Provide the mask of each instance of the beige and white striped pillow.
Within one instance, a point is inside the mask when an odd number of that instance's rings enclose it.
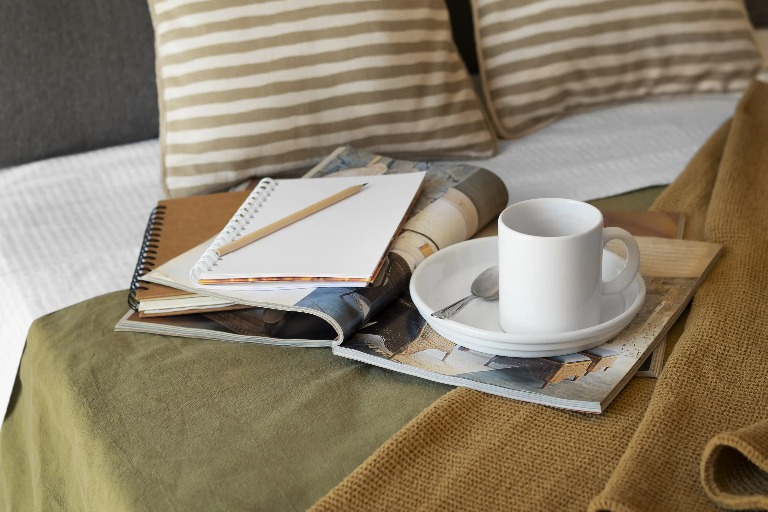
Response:
[[[473,6],[483,87],[497,133],[504,138],[517,138],[574,112],[655,95],[741,90],[760,68],[761,56],[755,44],[754,36],[741,0],[473,0]]]
[[[156,55],[165,187],[168,195],[179,196],[219,190],[252,176],[275,175],[308,168],[338,146],[346,145],[408,158],[477,158],[491,156],[495,150],[495,137],[452,39],[447,10],[442,0],[315,0],[308,2],[293,0],[149,0],[156,36]]]

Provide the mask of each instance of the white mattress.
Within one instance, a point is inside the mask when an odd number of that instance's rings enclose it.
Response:
[[[29,326],[36,317],[106,292],[128,288],[148,214],[160,196],[159,143],[155,140],[30,164],[0,171],[0,375],[0,413],[4,413]],[[471,162],[498,172],[509,189],[511,201],[539,196],[560,196],[587,200],[672,181],[700,145],[733,111],[738,95],[713,95],[665,101],[647,101],[570,117],[524,139],[501,144],[501,154],[491,160]]]

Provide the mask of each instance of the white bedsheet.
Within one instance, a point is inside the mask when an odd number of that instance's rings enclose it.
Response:
[[[159,174],[159,143],[155,140],[33,163],[0,171],[0,418],[4,416],[29,326],[39,316],[97,295],[129,286],[149,212],[162,195]]]
[[[149,212],[161,195],[158,144],[155,140],[29,164],[0,171],[0,417],[4,416],[29,325],[39,316],[103,293],[128,288]],[[586,200],[671,182],[702,143],[732,113],[739,95],[713,95],[665,101],[648,101],[606,109],[567,118],[521,140],[501,143],[501,155],[489,160],[471,162],[498,172],[509,189],[511,201],[540,196],[560,196]]]
[[[566,118],[521,140],[501,142],[498,156],[479,164],[501,175],[509,191],[510,203],[536,197],[565,197],[584,200],[610,196],[645,187],[670,183],[685,166],[695,151],[722,122],[731,116],[739,95],[713,95],[695,98],[635,103]]]

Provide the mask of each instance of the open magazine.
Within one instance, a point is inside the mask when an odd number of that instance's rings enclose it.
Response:
[[[471,388],[524,401],[593,413],[601,413],[658,345],[692,298],[693,294],[714,264],[722,249],[721,244],[652,237],[637,237],[641,254],[641,272],[646,284],[646,298],[640,310],[628,326],[615,337],[599,347],[563,356],[528,358],[498,356],[467,349],[454,343],[435,332],[421,315],[407,293],[402,294],[389,308],[349,338],[333,348],[333,352],[337,355],[443,383]],[[621,246],[608,246],[616,252],[621,252]]]
[[[187,261],[194,262],[200,256],[192,250],[158,267],[141,278],[148,281],[213,297],[231,300],[250,308],[166,317],[141,317],[135,312],[129,312],[116,324],[116,330],[134,331],[225,340],[307,346],[324,346],[339,343],[350,336],[407,290],[411,273],[426,257],[440,249],[472,237],[478,230],[497,217],[508,202],[506,187],[500,178],[488,170],[471,165],[442,162],[419,162],[399,160],[356,150],[350,147],[340,147],[310,171],[305,178],[315,179],[327,176],[391,174],[425,171],[426,175],[422,191],[402,230],[394,241],[382,271],[373,285],[364,288],[330,287],[287,292],[253,291],[197,286],[189,280]],[[173,268],[186,268],[186,272],[171,272]]]

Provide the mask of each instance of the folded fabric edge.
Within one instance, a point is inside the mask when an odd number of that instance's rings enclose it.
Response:
[[[768,508],[768,419],[739,430],[721,433],[710,439],[703,451],[701,460],[700,473],[701,482],[708,497],[718,506],[735,510],[760,509]]]

